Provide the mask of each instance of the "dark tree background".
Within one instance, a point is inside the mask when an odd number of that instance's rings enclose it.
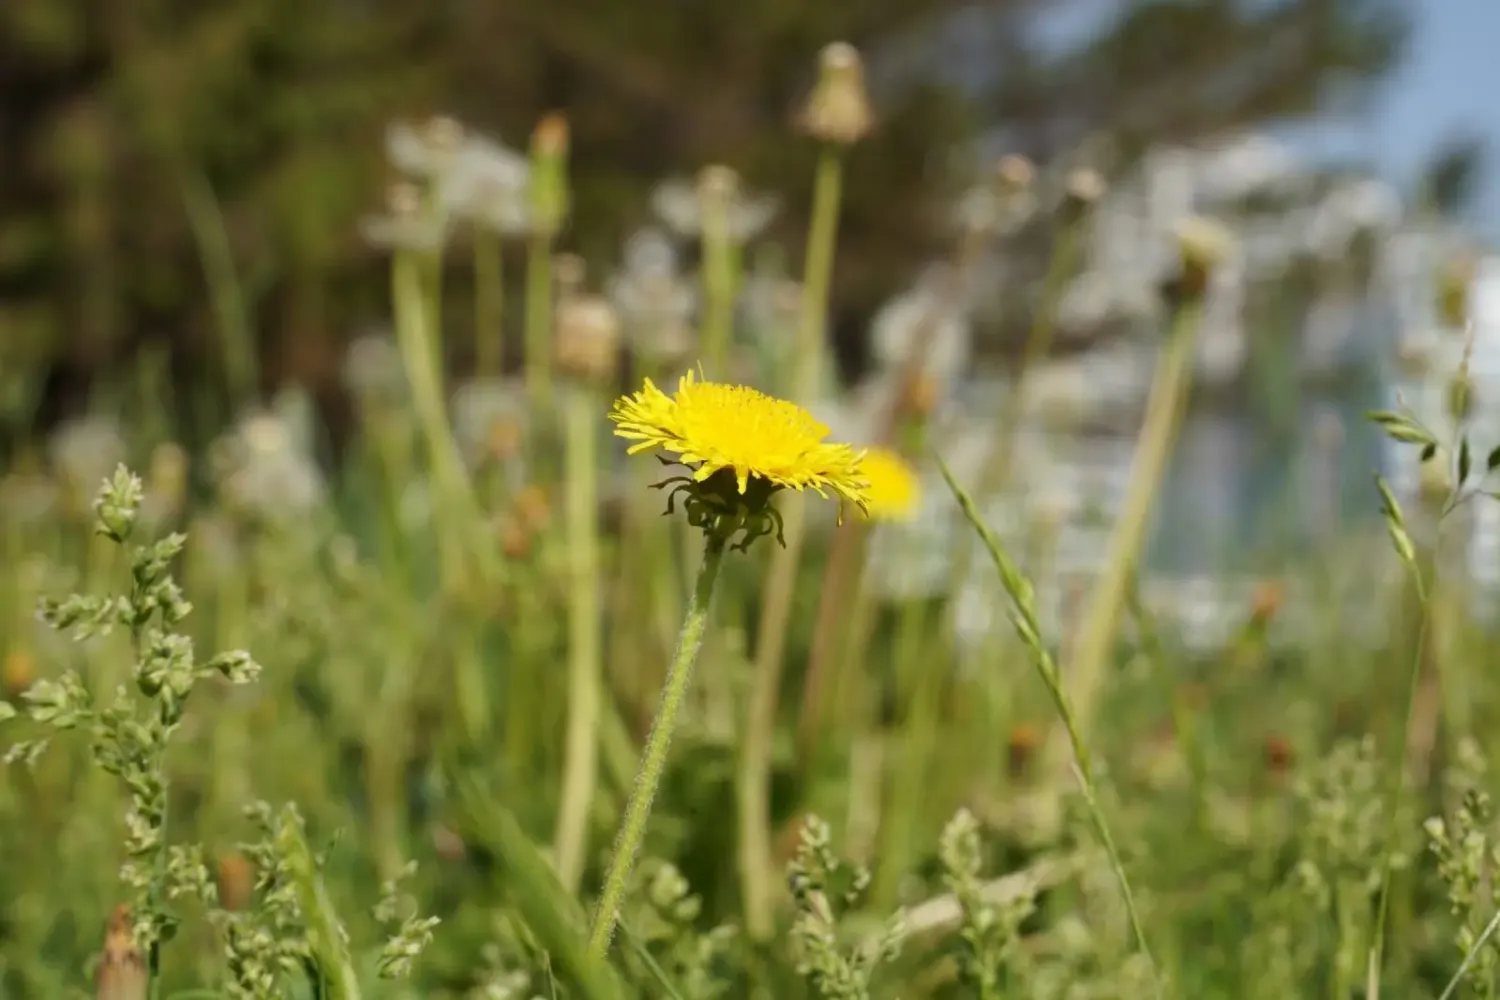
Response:
[[[1157,138],[1183,139],[1230,125],[1308,114],[1364,91],[1398,56],[1404,31],[1399,0],[1124,0],[1104,8],[1103,33],[1068,52],[1037,44],[1034,14],[1102,7],[1096,0],[430,0],[3,0],[0,4],[0,365],[38,364],[51,373],[44,416],[78,407],[93,372],[125,362],[144,342],[168,342],[179,378],[212,379],[215,314],[205,287],[203,247],[223,229],[265,354],[267,379],[290,375],[329,387],[346,336],[383,313],[382,261],[357,240],[355,218],[377,205],[386,175],[380,134],[391,118],[443,111],[521,146],[540,112],[565,109],[572,124],[577,213],[566,241],[605,265],[628,227],[644,219],[651,185],[717,160],[738,166],[752,185],[787,196],[779,231],[796,265],[813,153],[786,126],[825,42],[845,38],[864,51],[882,128],[854,152],[834,304],[841,320],[861,319],[938,245],[933,207],[948,193],[953,143],[983,130],[1043,160],[1089,136],[1110,135],[1126,156]]]

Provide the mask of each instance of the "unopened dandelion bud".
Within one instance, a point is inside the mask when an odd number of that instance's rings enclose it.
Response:
[[[835,42],[824,48],[821,54],[819,79],[800,114],[798,123],[802,132],[818,140],[838,145],[852,145],[870,132],[875,123],[865,86],[862,59],[855,47],[843,42]]]
[[[586,381],[601,382],[609,380],[616,370],[620,341],[620,325],[614,308],[608,300],[600,296],[588,295],[568,298],[559,306],[556,335],[557,364],[561,370]]]
[[[1206,292],[1213,273],[1234,252],[1234,239],[1228,229],[1216,222],[1200,216],[1191,216],[1179,223],[1175,230],[1181,261],[1181,271],[1178,292],[1185,299],[1192,300],[1201,299]]]
[[[561,228],[570,210],[567,174],[567,163],[569,144],[569,128],[566,116],[554,111],[542,117],[533,132],[531,146],[531,181],[529,193],[529,204],[534,234],[548,237],[555,235]]]
[[[996,176],[1003,192],[1016,193],[1029,189],[1035,180],[1035,167],[1029,159],[1017,154],[1009,154],[1001,157],[996,167]]]
[[[1075,210],[1084,210],[1091,207],[1100,201],[1107,191],[1107,184],[1102,174],[1093,168],[1082,167],[1071,170],[1065,180],[1066,204]]]

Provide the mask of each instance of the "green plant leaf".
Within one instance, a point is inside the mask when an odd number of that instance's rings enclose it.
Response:
[[[555,959],[561,971],[585,1000],[623,1000],[628,994],[611,966],[590,957],[584,947],[587,922],[582,906],[563,888],[551,866],[527,836],[513,814],[480,788],[472,777],[460,779],[457,790],[458,826],[466,841],[490,854],[503,875],[501,882],[541,947]]]

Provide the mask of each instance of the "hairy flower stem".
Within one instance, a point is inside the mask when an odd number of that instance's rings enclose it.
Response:
[[[691,599],[685,614],[676,648],[669,666],[659,708],[649,732],[633,790],[628,799],[588,938],[588,953],[599,958],[607,954],[632,870],[642,842],[655,795],[663,775],[670,743],[691,677],[692,670],[705,635],[711,601],[727,543],[726,537],[710,528]]]
[[[1153,504],[1184,417],[1190,386],[1202,309],[1202,299],[1194,296],[1178,308],[1159,360],[1125,495],[1102,561],[1103,570],[1091,590],[1064,669],[1077,729],[1088,734],[1101,685],[1112,654],[1116,631],[1130,582],[1149,528]],[[1048,757],[1055,766],[1067,763],[1067,734],[1055,731],[1048,747]]]
[[[568,567],[570,580],[568,717],[561,803],[554,840],[559,878],[568,891],[575,892],[583,869],[587,840],[589,808],[596,789],[599,758],[598,736],[602,714],[600,564],[595,518],[597,509],[596,450],[598,400],[592,392],[580,387],[565,399],[565,468]]]
[[[771,747],[797,569],[806,527],[806,498],[799,494],[787,497],[783,509],[785,546],[773,549],[758,630],[747,724],[738,779],[740,806],[739,860],[747,930],[752,939],[763,940],[772,931],[775,879],[769,813]],[[808,239],[793,384],[793,399],[804,404],[816,394],[820,384],[828,297],[835,249],[842,184],[842,160],[839,146],[825,143],[818,162]]]
[[[474,349],[475,372],[482,377],[497,377],[502,374],[504,362],[504,273],[503,250],[499,234],[481,228],[473,233]]]

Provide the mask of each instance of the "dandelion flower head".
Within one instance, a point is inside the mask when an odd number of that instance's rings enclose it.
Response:
[[[780,489],[811,490],[865,507],[867,484],[860,470],[862,454],[848,445],[825,441],[830,430],[799,405],[768,396],[750,387],[701,381],[690,371],[681,378],[672,396],[661,391],[648,377],[642,390],[618,399],[610,415],[618,436],[634,442],[628,450],[632,454],[656,449],[692,470],[692,482],[703,483],[721,472],[730,477],[739,496],[753,501],[755,493],[766,497]]]
[[[921,486],[916,472],[902,456],[888,448],[874,447],[867,450],[861,465],[861,471],[867,482],[868,515],[873,521],[904,521],[912,518],[921,502]]]

